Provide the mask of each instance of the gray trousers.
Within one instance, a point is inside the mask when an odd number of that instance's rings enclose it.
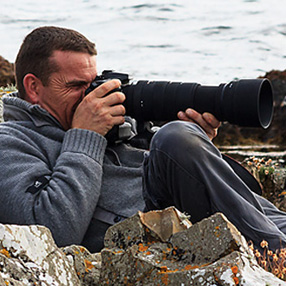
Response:
[[[223,213],[238,229],[247,239],[252,241],[257,248],[263,239],[269,242],[269,248],[274,250],[286,246],[286,213],[280,211],[273,205],[265,199],[252,191],[223,158],[220,152],[212,143],[205,133],[198,125],[188,122],[174,121],[161,128],[152,139],[149,153],[144,162],[144,170],[143,189],[147,210],[160,209],[170,206],[174,206],[181,211],[190,214],[190,220],[194,223],[217,212]]]

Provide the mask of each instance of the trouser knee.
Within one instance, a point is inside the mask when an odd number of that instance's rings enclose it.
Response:
[[[210,140],[204,131],[196,124],[188,122],[180,121],[173,121],[163,126],[154,136],[151,142],[150,150],[158,150],[167,154],[177,157],[181,157],[185,151],[191,151],[193,155],[198,155],[203,152],[202,146],[206,144],[210,144]]]
[[[144,196],[148,210],[157,208],[160,209],[170,206],[174,206],[181,210],[191,214],[193,223],[211,214],[211,208],[207,191],[203,182],[200,178],[201,177],[199,169],[205,169],[197,166],[208,160],[205,160],[200,163],[202,156],[207,157],[206,150],[208,145],[212,145],[209,139],[203,130],[195,124],[188,122],[178,121],[174,121],[161,128],[152,139],[150,152],[144,163],[144,176],[143,180],[144,184]]]

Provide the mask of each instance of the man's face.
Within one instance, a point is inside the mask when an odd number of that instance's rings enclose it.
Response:
[[[95,78],[97,74],[96,65],[96,57],[85,53],[66,51],[55,51],[50,59],[55,61],[58,67],[58,71],[51,74],[47,86],[41,86],[38,98],[38,104],[45,109],[57,119],[65,130],[69,129],[71,126],[73,115],[78,105],[84,97],[84,92]]]

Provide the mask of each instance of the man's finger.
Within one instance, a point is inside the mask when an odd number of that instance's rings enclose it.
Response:
[[[125,96],[122,92],[115,92],[113,93],[112,93],[103,98],[104,99],[104,103],[105,105],[109,105],[110,106],[119,104],[123,103],[126,97]]]
[[[120,80],[116,79],[112,79],[114,80],[109,80],[99,86],[93,90],[90,94],[92,94],[98,98],[104,97],[107,94],[112,91],[118,89],[121,85],[121,84]]]
[[[177,115],[180,120],[186,121],[190,121],[195,122],[189,118],[186,114],[185,112],[181,111],[177,113]]]
[[[121,116],[125,115],[125,107],[123,105],[119,104],[115,105],[110,108],[110,114],[113,116]]]
[[[214,128],[218,128],[221,124],[221,122],[217,119],[216,118],[213,114],[206,112],[202,114],[202,116],[207,123]]]

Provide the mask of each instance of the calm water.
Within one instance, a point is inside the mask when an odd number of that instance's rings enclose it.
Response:
[[[14,62],[17,51],[25,35],[36,27],[46,25],[55,25],[77,29],[83,33],[91,40],[96,42],[99,53],[98,60],[99,70],[108,69],[113,69],[130,73],[136,79],[157,79],[189,81],[205,84],[218,84],[222,82],[227,82],[235,78],[254,78],[272,69],[284,70],[286,66],[286,33],[285,0],[175,0],[138,1],[134,0],[125,1],[111,0],[100,1],[52,0],[46,1],[26,0],[0,0],[1,7],[0,14],[0,54],[10,61]]]

